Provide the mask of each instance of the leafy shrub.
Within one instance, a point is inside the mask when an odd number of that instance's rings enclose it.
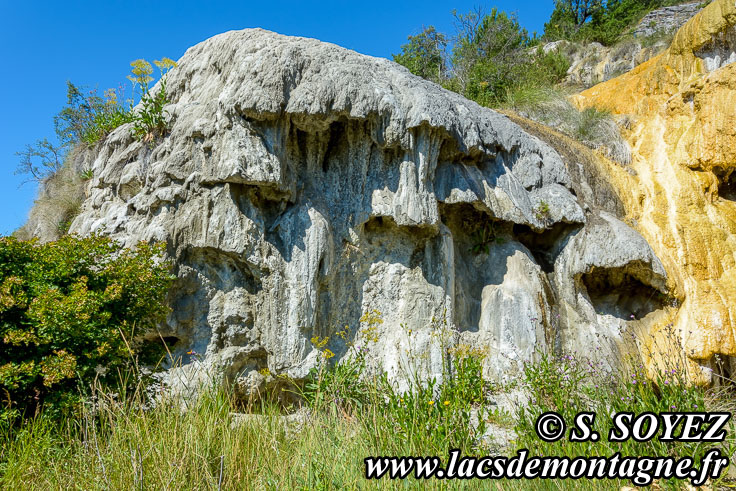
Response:
[[[494,9],[487,15],[480,8],[463,15],[454,11],[456,32],[453,37],[454,41],[450,57],[447,52],[448,38],[431,26],[418,35],[409,37],[409,43],[403,45],[401,53],[394,56],[394,60],[410,69],[413,73],[443,85],[482,105],[497,106],[504,102],[509,91],[524,86],[546,86],[556,84],[564,78],[570,65],[568,57],[559,50],[544,51],[541,47],[533,47],[540,41],[521,27],[515,15]]]
[[[4,401],[0,414],[6,419],[21,414],[33,414],[42,405],[49,406],[48,412],[69,410],[79,401],[78,386],[87,386],[94,380],[104,383],[115,381],[118,371],[137,361],[136,356],[144,354],[141,336],[153,329],[165,313],[164,298],[171,279],[167,264],[156,262],[162,247],[140,243],[135,250],[124,249],[110,239],[99,236],[84,238],[66,236],[58,241],[43,244],[6,237],[0,238],[0,388]]]
[[[438,33],[433,26],[429,26],[417,35],[408,37],[408,43],[401,46],[401,53],[393,55],[393,60],[409,69],[412,73],[426,79],[440,83],[446,79],[447,73],[446,47],[448,43],[447,39],[442,33]]]
[[[495,105],[502,101],[506,90],[517,83],[517,79],[524,69],[524,63],[519,63],[523,56],[523,52],[530,42],[527,31],[521,28],[515,15],[494,9],[487,16],[478,11],[462,14],[455,13],[457,30],[457,40],[453,49],[452,56],[454,90],[458,90],[466,97],[484,105]]]
[[[586,42],[595,41],[609,46],[614,44],[622,38],[626,31],[637,23],[649,12],[661,7],[682,3],[682,0],[609,0],[605,1],[597,0],[557,0],[549,21],[545,24],[544,39],[551,41],[561,39]]]
[[[67,104],[54,119],[56,131],[58,137],[63,146],[67,146],[82,143],[91,147],[117,127],[134,119],[130,111],[126,110],[115,89],[106,90],[103,97],[99,97],[96,90],[89,90],[85,96],[82,89],[67,81]],[[118,90],[122,92],[122,87]]]

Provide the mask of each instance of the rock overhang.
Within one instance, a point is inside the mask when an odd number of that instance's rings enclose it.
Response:
[[[71,230],[85,234],[106,224],[108,233],[131,244],[142,238],[167,242],[179,279],[170,301],[174,307],[163,333],[179,340],[175,351],[183,357],[187,376],[213,366],[249,391],[276,383],[260,372],[302,377],[320,360],[311,338],[330,337],[330,349],[340,357],[349,355],[352,344],[363,343],[360,320],[366,312],[382,312],[381,336],[371,343],[371,363],[400,379],[408,359],[401,353],[419,338],[426,376],[440,375],[443,345],[431,333],[438,318],[451,333],[447,342],[466,342],[489,350],[485,372],[492,378],[509,378],[541,350],[554,349],[561,334],[573,344],[590,341],[575,334],[580,318],[589,327],[598,322],[585,311],[576,316],[565,314],[567,306],[574,311],[579,272],[574,266],[549,273],[514,230],[525,226],[528,234],[548,234],[557,258],[591,249],[575,240],[588,234],[588,223],[606,222],[595,205],[576,198],[568,165],[550,145],[531,135],[507,117],[417,77],[392,62],[358,54],[331,44],[254,29],[221,34],[189,49],[168,76],[170,134],[151,145],[134,141],[126,127],[118,129],[98,148],[90,194]],[[593,264],[643,264],[652,270],[651,283],[659,282],[665,272],[643,239],[635,254],[615,256],[616,249],[601,247]],[[353,328],[352,338],[340,341],[331,328],[346,324]],[[205,361],[196,365],[185,355],[194,345]],[[409,337],[403,326],[410,326],[418,337]],[[566,232],[583,229],[585,234],[572,236]],[[638,234],[627,228],[627,238]]]

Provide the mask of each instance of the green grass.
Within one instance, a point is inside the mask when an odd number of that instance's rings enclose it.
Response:
[[[717,409],[733,411],[733,393],[726,388],[717,393],[686,384],[682,367],[662,371],[651,379],[644,377],[640,367],[613,375],[600,366],[573,355],[540,355],[539,362],[528,365],[518,385],[529,394],[529,403],[514,409],[514,414],[487,406],[497,388],[479,378],[483,353],[462,348],[447,351],[448,370],[443,383],[412,380],[412,393],[401,393],[380,374],[370,374],[360,353],[342,364],[330,366],[327,348],[322,366],[313,372],[309,382],[294,389],[301,397],[301,407],[284,407],[264,400],[249,408],[253,415],[242,417],[243,405],[225,387],[206,390],[195,402],[163,397],[152,407],[141,390],[128,397],[99,394],[74,418],[56,423],[41,415],[21,425],[0,431],[0,489],[363,489],[370,486],[385,489],[618,489],[631,483],[623,481],[475,481],[447,480],[365,481],[363,459],[368,456],[440,456],[444,460],[451,448],[460,448],[464,455],[492,455],[498,452],[482,438],[483,428],[470,423],[472,410],[480,412],[482,421],[513,428],[519,437],[506,450],[509,455],[524,447],[533,455],[577,456],[582,455],[702,455],[707,447],[690,443],[606,443],[542,442],[533,428],[538,413],[555,409],[571,421],[575,412],[594,409],[600,414],[595,429],[606,436],[605,414],[620,410],[649,411]],[[735,449],[731,426],[728,441],[719,445],[731,456]],[[684,483],[657,483],[666,488],[684,488]]]

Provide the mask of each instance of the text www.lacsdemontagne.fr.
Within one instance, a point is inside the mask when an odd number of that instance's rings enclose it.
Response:
[[[385,477],[392,479],[403,479],[412,476],[418,479],[578,479],[615,479],[628,480],[639,487],[649,485],[656,479],[689,479],[694,486],[702,485],[709,477],[717,478],[728,464],[728,459],[716,449],[710,451],[703,458],[699,469],[691,457],[623,457],[618,453],[608,457],[530,457],[525,449],[519,451],[516,456],[460,457],[460,450],[451,450],[447,466],[442,467],[440,457],[369,457],[364,459],[366,479],[377,479]]]

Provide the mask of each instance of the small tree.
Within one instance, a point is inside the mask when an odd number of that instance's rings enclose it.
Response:
[[[443,82],[447,77],[447,62],[446,58],[447,38],[442,34],[437,32],[432,25],[423,29],[420,34],[408,37],[409,42],[401,46],[401,53],[393,56],[394,61],[406,67],[414,74],[426,79],[439,83]]]
[[[14,174],[22,174],[28,176],[29,181],[43,182],[58,172],[62,167],[65,153],[63,147],[53,145],[45,138],[37,141],[34,145],[26,145],[25,151],[16,152],[16,155],[20,157],[20,162]]]
[[[132,367],[145,352],[141,336],[154,329],[167,311],[165,296],[172,279],[168,264],[157,261],[162,248],[140,242],[135,250],[125,249],[108,238],[97,236],[85,238],[66,236],[58,241],[44,244],[7,237],[0,238],[0,414],[0,420],[14,417],[20,414],[33,415],[43,404],[51,412],[71,410],[79,401],[80,388],[88,387],[95,380],[104,383],[114,382],[119,375],[118,370]]]
[[[453,52],[453,72],[459,85],[458,90],[469,98],[486,105],[492,105],[503,99],[507,90],[516,83],[523,69],[523,50],[528,46],[529,38],[527,31],[520,26],[515,15],[494,9],[486,16],[480,9],[463,15],[453,11],[456,20],[457,38]]]
[[[573,39],[585,24],[595,16],[599,15],[604,11],[606,6],[603,0],[555,0],[555,8],[552,13],[550,19],[545,25],[545,37],[552,39]]]

